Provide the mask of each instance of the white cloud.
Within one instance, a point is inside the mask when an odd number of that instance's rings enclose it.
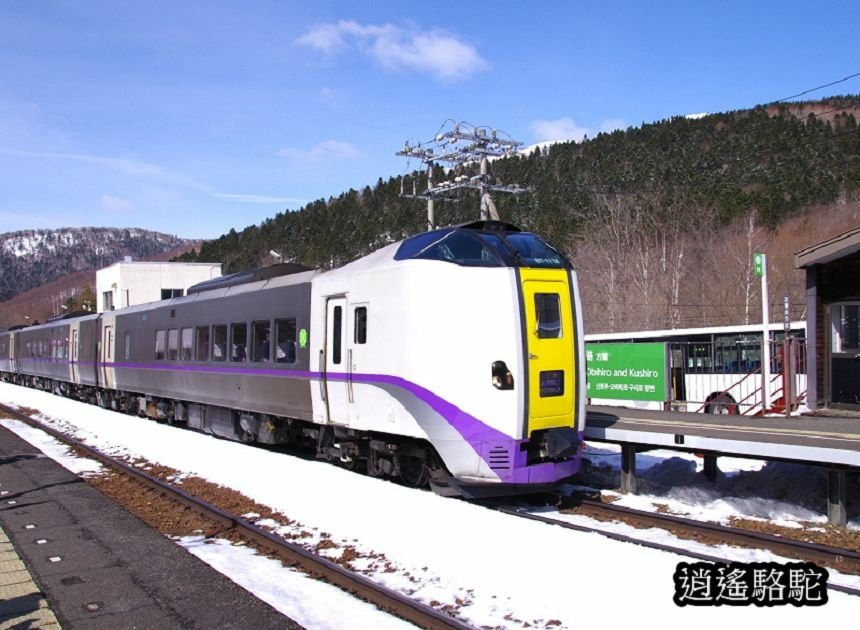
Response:
[[[278,204],[301,205],[307,203],[307,200],[294,198],[249,194],[240,194],[222,193],[213,195],[217,198],[245,203],[266,204]]]
[[[473,46],[442,30],[436,29],[426,32],[390,24],[378,25],[363,25],[351,20],[342,20],[334,24],[325,24],[315,27],[294,42],[312,48],[329,56],[352,49],[357,50],[370,57],[387,69],[403,71],[411,70],[429,74],[444,80],[461,80],[487,68],[488,64]]]
[[[610,133],[617,130],[622,130],[627,128],[626,122],[622,119],[607,119],[600,124],[599,128],[599,132]]]
[[[536,143],[543,146],[557,142],[572,141],[581,142],[585,136],[592,137],[596,135],[595,130],[589,127],[579,125],[571,117],[563,117],[555,120],[537,120],[531,123],[530,127],[536,139]],[[607,133],[620,129],[625,129],[627,125],[623,119],[607,119],[599,124],[597,131]]]
[[[105,194],[100,197],[99,202],[101,209],[113,214],[127,214],[132,212],[135,208],[133,203],[125,199],[110,195]]]
[[[127,158],[70,153],[19,151],[10,151],[0,150],[0,154],[39,159],[46,159],[67,160],[91,164],[128,175],[170,182],[208,193],[212,193],[211,187],[190,177],[177,173],[169,171],[157,165]]]
[[[333,140],[329,140],[320,143],[307,150],[303,150],[292,148],[285,148],[278,151],[278,155],[290,158],[312,161],[320,161],[332,159],[354,159],[360,157],[361,153],[356,147],[347,142]]]
[[[591,129],[579,125],[572,119],[568,117],[563,117],[555,120],[538,120],[531,123],[530,127],[533,132],[538,143],[545,142],[558,142],[572,140],[577,141],[581,141],[583,137],[591,133]]]

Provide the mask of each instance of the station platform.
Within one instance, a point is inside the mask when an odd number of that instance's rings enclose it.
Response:
[[[53,612],[2,528],[0,528],[0,628],[21,628],[51,630],[59,630],[60,626]]]
[[[860,469],[860,417],[805,415],[786,417],[754,417],[683,412],[655,411],[605,406],[588,406],[585,435],[586,440],[626,443],[687,451],[708,451],[725,455],[797,462],[801,463],[852,467]]]
[[[0,525],[9,539],[0,543],[0,628],[183,628],[295,628],[299,626],[128,512],[7,429],[0,426]]]
[[[791,462],[824,467],[828,470],[828,516],[831,523],[838,526],[846,525],[846,473],[860,473],[860,416],[846,414],[753,417],[733,415],[644,410],[610,406],[588,406],[584,436],[587,441],[621,444],[621,492],[636,493],[636,452],[657,448],[699,453],[704,456],[705,474],[711,479],[717,475],[719,456],[729,456]]]

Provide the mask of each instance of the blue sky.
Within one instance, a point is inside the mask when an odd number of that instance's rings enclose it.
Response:
[[[860,3],[771,1],[533,2],[329,2],[184,0],[100,1],[1,0],[0,5],[0,231],[73,226],[143,227],[189,237],[214,237],[290,209],[420,167],[394,155],[406,141],[429,140],[447,119],[494,127],[527,144],[582,136],[686,114],[745,108],[781,98],[860,72]],[[860,92],[860,77],[808,95],[813,97]]]

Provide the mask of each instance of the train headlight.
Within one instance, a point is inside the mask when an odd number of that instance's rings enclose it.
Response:
[[[504,361],[495,361],[492,365],[492,383],[495,388],[502,390],[510,390],[514,388],[514,379],[511,372],[507,367]]]

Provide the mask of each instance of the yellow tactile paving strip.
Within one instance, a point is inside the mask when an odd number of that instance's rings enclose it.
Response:
[[[2,528],[0,528],[0,630],[16,628],[38,628],[57,630],[61,628],[57,620]]]

